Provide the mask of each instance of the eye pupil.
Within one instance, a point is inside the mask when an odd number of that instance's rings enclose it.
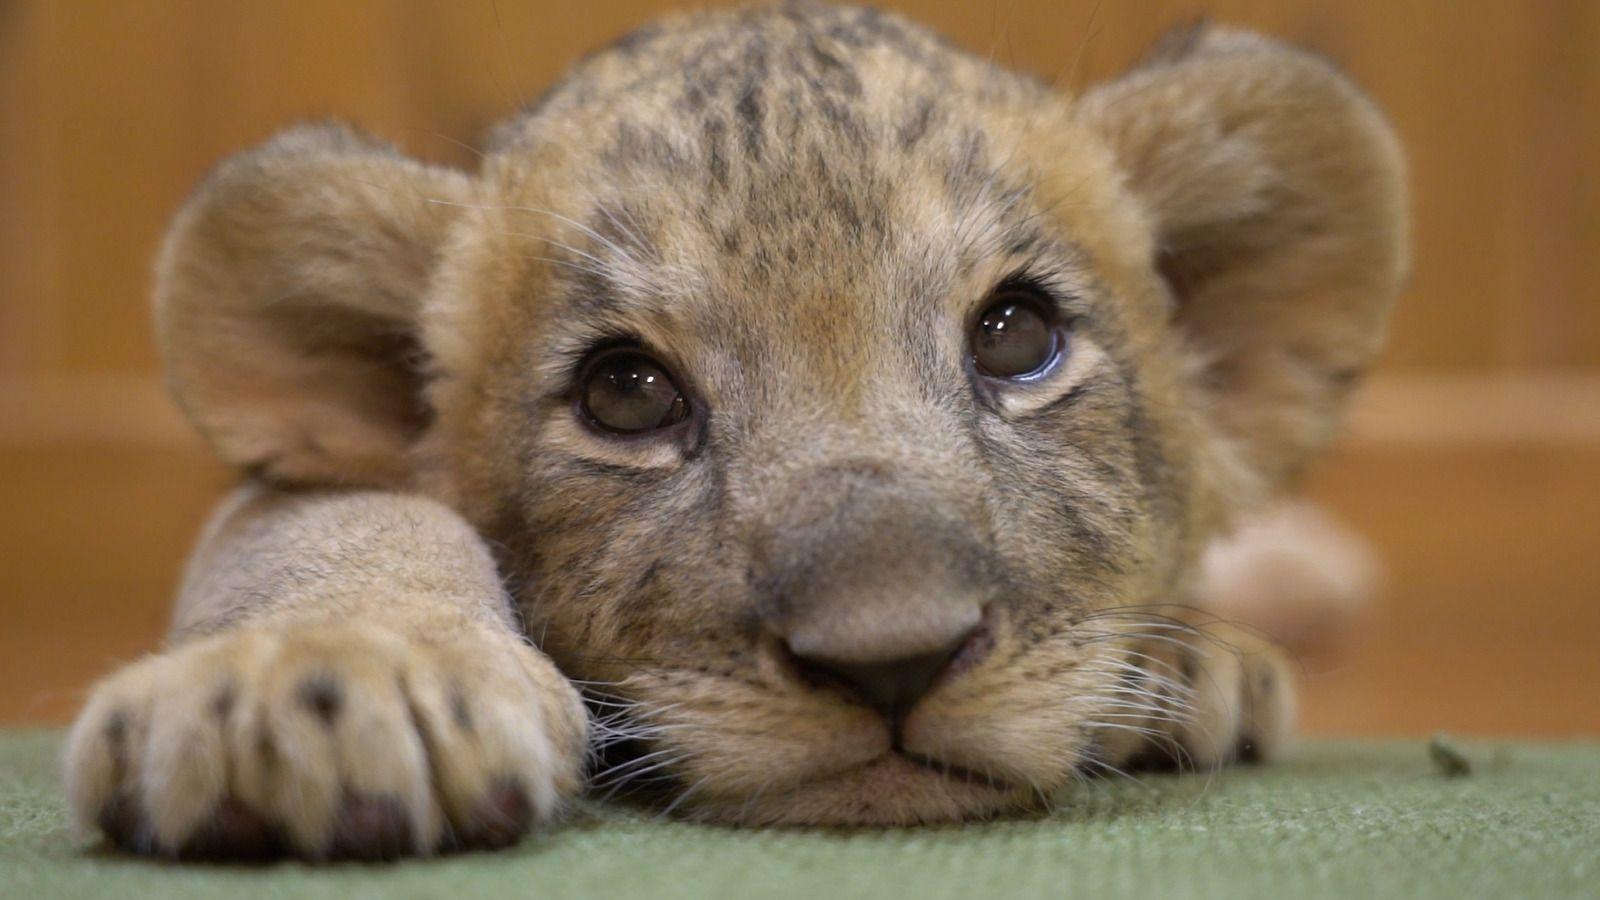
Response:
[[[588,418],[603,430],[619,433],[639,433],[663,428],[682,420],[687,415],[687,403],[675,383],[661,365],[642,352],[629,350],[605,353],[589,365],[582,381],[581,405]]]
[[[971,339],[973,360],[981,374],[997,378],[1015,378],[1036,373],[1050,364],[1059,353],[1059,335],[1047,318],[1043,304],[1030,296],[1018,293],[997,298],[980,315]]]

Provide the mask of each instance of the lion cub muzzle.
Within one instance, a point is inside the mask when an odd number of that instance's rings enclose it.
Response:
[[[832,688],[881,712],[893,724],[936,684],[976,661],[985,609],[996,593],[995,564],[975,528],[982,515],[962,514],[959,501],[922,486],[923,479],[871,462],[847,462],[810,469],[792,482],[789,501],[769,508],[755,546],[758,607],[764,624],[799,677],[810,685]]]

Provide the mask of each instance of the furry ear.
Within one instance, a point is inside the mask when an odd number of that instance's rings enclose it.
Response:
[[[1352,384],[1380,349],[1388,310],[1407,272],[1407,204],[1401,151],[1378,110],[1332,67],[1320,59],[1250,34],[1195,28],[1168,39],[1146,63],[1120,79],[1094,90],[1081,99],[1080,113],[1109,143],[1156,232],[1157,267],[1176,298],[1175,323],[1204,360],[1202,388],[1220,426],[1269,489],[1281,488],[1330,440]]]
[[[342,125],[295,128],[222,165],[178,214],[158,259],[155,289],[157,330],[170,384],[180,404],[226,460],[282,482],[393,485],[409,477],[407,450],[429,418],[421,388],[418,317],[421,298],[457,207],[432,201],[466,201],[471,182],[463,173],[423,165]]]

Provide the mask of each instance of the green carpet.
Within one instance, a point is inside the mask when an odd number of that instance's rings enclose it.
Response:
[[[1151,776],[1138,783],[1112,780],[1081,792],[1048,817],[960,827],[864,832],[720,829],[661,820],[633,809],[585,808],[561,828],[531,838],[512,851],[384,866],[178,866],[126,858],[75,842],[67,831],[54,774],[59,735],[26,733],[0,737],[0,897],[28,900],[61,897],[406,897],[707,897],[711,898],[992,897],[1600,897],[1600,744],[1464,744],[1472,773],[1448,778],[1422,742],[1307,743],[1273,765],[1206,776]]]

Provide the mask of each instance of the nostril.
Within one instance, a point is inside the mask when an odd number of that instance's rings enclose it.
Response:
[[[934,651],[886,660],[859,661],[831,659],[820,655],[803,656],[789,651],[801,677],[812,685],[834,688],[876,709],[892,721],[898,721],[945,673],[970,668],[984,651],[982,629],[976,629],[952,644]]]

